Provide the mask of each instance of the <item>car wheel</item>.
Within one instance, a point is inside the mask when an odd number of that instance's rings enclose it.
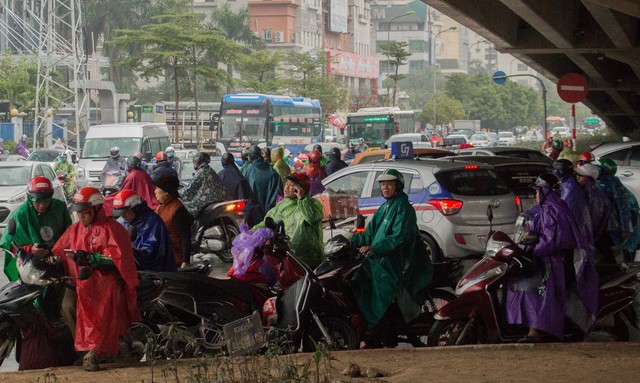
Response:
[[[420,235],[422,240],[425,245],[430,259],[432,263],[438,262],[442,261],[443,256],[438,245],[434,239],[428,234],[420,232]]]

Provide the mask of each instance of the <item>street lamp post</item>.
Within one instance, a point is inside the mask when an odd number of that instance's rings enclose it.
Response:
[[[435,42],[438,36],[442,33],[449,31],[456,30],[457,28],[456,26],[452,26],[448,28],[439,32],[434,36],[432,40],[433,48],[433,58],[432,62],[433,68],[433,126],[435,133],[436,126],[437,108],[436,87],[437,67],[436,62],[436,53]],[[441,132],[442,137],[444,138],[444,127],[442,127]]]
[[[487,40],[483,39],[480,40],[470,45],[469,46],[467,50],[467,64],[466,62],[467,68],[467,74],[469,74],[470,55],[471,49],[473,47],[479,44],[488,42]]]
[[[390,94],[389,85],[389,80],[390,52],[390,29],[392,24],[394,20],[398,19],[398,18],[410,15],[414,15],[416,11],[408,11],[404,14],[394,17],[389,21],[387,29],[387,63],[386,68],[387,76],[386,74],[387,90],[386,95],[387,99],[387,103],[388,103]],[[390,105],[393,106],[395,105]]]

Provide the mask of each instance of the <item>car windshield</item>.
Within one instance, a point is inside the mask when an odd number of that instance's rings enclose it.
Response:
[[[31,166],[16,166],[14,167],[2,167],[2,177],[0,177],[0,186],[22,186],[26,185],[29,181],[31,177]]]
[[[499,195],[510,193],[510,191],[504,180],[496,174],[493,170],[487,169],[468,169],[460,169],[441,171],[435,174],[436,179],[445,189],[454,194],[468,196],[476,196]]]
[[[82,158],[106,158],[110,156],[110,149],[117,146],[120,150],[121,155],[126,156],[131,155],[140,149],[140,138],[125,137],[121,138],[113,137],[115,138],[105,138],[87,139],[85,143],[84,149],[82,152]]]
[[[499,132],[498,135],[499,137],[504,138],[509,138],[514,136],[513,133],[509,132]]]
[[[28,158],[29,161],[44,162],[53,162],[57,160],[59,154],[58,152],[42,151],[36,151],[32,153],[31,153]]]
[[[471,136],[471,140],[486,140],[488,139],[487,135],[483,134],[473,134],[475,135]]]

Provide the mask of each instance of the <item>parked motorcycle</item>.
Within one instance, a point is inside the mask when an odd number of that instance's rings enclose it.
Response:
[[[410,343],[415,347],[421,347],[426,346],[427,336],[431,327],[435,321],[434,314],[448,303],[456,299],[455,295],[444,288],[453,287],[462,270],[459,260],[450,259],[442,262],[434,263],[433,281],[430,286],[419,293],[421,300],[421,312],[418,317],[407,323],[400,317],[392,321],[395,326],[394,333],[398,335],[398,342]],[[330,239],[325,246],[325,252],[326,260],[316,268],[315,272],[326,290],[333,298],[348,307],[354,321],[354,326],[362,326],[365,320],[361,316],[357,303],[352,297],[347,281],[351,280],[360,267],[364,258],[357,247],[353,246],[344,236],[339,235]]]
[[[192,237],[191,245],[192,254],[202,254],[199,258],[203,260],[208,260],[211,262],[214,255],[219,257],[223,261],[229,263],[233,262],[233,257],[231,253],[232,243],[233,239],[240,233],[237,221],[241,220],[245,204],[245,200],[235,200],[213,203],[205,207],[193,224],[191,229]]]
[[[502,232],[494,232],[487,243],[484,257],[469,270],[458,283],[455,291],[458,298],[440,309],[435,315],[436,321],[429,333],[427,345],[438,346],[481,343],[501,343],[514,342],[526,335],[527,328],[507,324],[503,314],[506,295],[506,277],[514,272],[529,273],[535,268],[535,259],[518,246],[508,235]],[[602,329],[609,321],[614,323],[607,328],[617,340],[628,340],[628,332],[623,317],[634,327],[639,328],[638,319],[632,305],[640,289],[640,280],[637,275],[640,271],[640,264],[635,264],[626,270],[618,268],[615,272],[600,276],[600,283],[596,329]],[[585,336],[568,320],[565,331],[565,340],[579,340]],[[517,242],[528,243],[528,239],[524,237]]]
[[[16,341],[29,331],[36,322],[42,319],[42,315],[34,305],[35,300],[43,297],[47,286],[65,286],[67,278],[53,265],[43,261],[13,244],[10,251],[5,250],[5,256],[11,256],[15,258],[20,278],[0,288],[0,365],[10,355]],[[62,320],[52,323],[55,329],[55,334],[60,352],[63,352],[66,344],[68,353],[58,358],[62,364],[72,364],[75,357],[73,349],[73,341],[69,330]],[[15,234],[16,228],[15,220],[11,219],[8,224],[7,229],[9,233]]]

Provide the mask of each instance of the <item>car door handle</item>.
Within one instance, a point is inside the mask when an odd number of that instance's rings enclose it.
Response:
[[[628,170],[625,171],[620,174],[621,175],[626,177],[633,176],[634,173]]]

